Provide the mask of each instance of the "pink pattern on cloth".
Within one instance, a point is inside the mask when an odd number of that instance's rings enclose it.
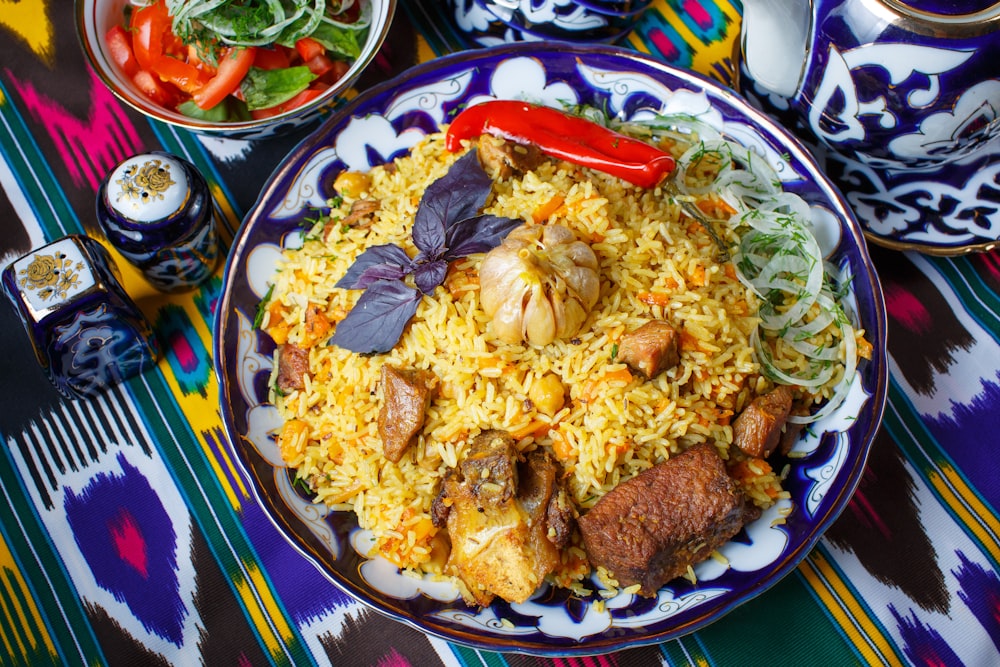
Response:
[[[897,285],[884,285],[884,293],[886,305],[890,317],[913,333],[926,333],[932,329],[932,325],[930,313],[918,300],[914,294]]]
[[[16,88],[32,118],[45,128],[45,134],[51,137],[61,160],[68,170],[74,185],[96,190],[104,176],[125,157],[139,152],[141,145],[140,137],[132,121],[114,96],[89,69],[91,103],[87,118],[77,118],[55,101],[39,93],[31,82],[19,80],[9,68],[5,73]]]
[[[148,561],[146,545],[140,528],[132,515],[126,508],[122,508],[118,516],[109,526],[109,533],[117,555],[126,563],[135,569],[144,579],[148,579]]]

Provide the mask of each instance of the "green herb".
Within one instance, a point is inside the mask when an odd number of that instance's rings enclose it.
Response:
[[[253,323],[253,329],[259,329],[263,320],[263,318],[274,289],[274,284],[271,284],[268,289],[265,295],[257,305],[255,316]]]
[[[241,91],[249,110],[267,109],[288,101],[307,88],[316,77],[306,65],[278,69],[267,70],[251,67],[240,86]]]
[[[355,59],[360,53],[360,47],[370,25],[370,10],[364,9],[358,20],[348,23],[343,16],[332,13],[331,5],[339,8],[339,3],[318,2],[314,0],[166,0],[174,33],[188,44],[209,44],[218,43],[234,46],[264,46],[274,44],[293,47],[298,40],[305,37],[313,37],[331,51],[346,58]]]

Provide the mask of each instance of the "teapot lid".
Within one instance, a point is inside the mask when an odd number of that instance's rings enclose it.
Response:
[[[986,18],[1000,13],[1000,4],[993,0],[887,0],[887,4],[894,5],[919,13],[949,19],[963,16],[970,17],[981,13],[986,15],[978,18]]]

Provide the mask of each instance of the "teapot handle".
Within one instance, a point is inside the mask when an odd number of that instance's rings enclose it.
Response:
[[[793,98],[800,87],[806,67],[809,40],[813,21],[813,0],[744,0],[741,33],[741,46],[744,69],[758,87],[787,98]]]

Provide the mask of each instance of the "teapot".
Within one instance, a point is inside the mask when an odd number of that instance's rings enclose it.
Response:
[[[893,247],[915,247],[942,255],[995,246],[1000,235],[1000,64],[1000,3],[991,0],[744,0],[740,42],[738,88],[752,103],[779,120],[811,145],[831,176],[840,184],[870,238]]]

